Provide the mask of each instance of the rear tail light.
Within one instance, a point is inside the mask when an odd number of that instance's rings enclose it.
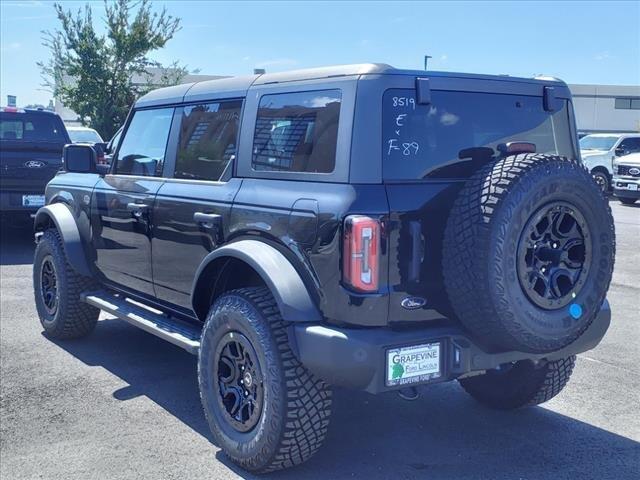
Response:
[[[357,215],[352,215],[345,218],[344,233],[343,264],[343,279],[344,283],[355,290],[362,292],[374,292],[378,290],[379,280],[380,224],[378,220],[369,217]]]

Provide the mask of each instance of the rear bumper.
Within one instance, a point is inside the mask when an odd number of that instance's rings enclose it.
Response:
[[[0,211],[7,212],[16,212],[35,213],[43,205],[24,206],[22,200],[22,195],[44,195],[44,187],[40,190],[32,191],[27,189],[18,191],[0,191]]]
[[[297,324],[292,327],[297,357],[311,372],[333,385],[347,387],[377,393],[399,389],[403,386],[387,386],[385,381],[386,365],[386,350],[397,347],[439,342],[441,346],[440,361],[441,376],[426,383],[434,383],[453,380],[463,375],[495,368],[502,364],[522,360],[555,360],[593,349],[602,339],[610,325],[611,313],[607,300],[590,326],[575,342],[561,350],[544,354],[533,354],[515,351],[495,353],[487,353],[470,339],[461,329],[454,327],[429,327],[404,331],[395,331],[385,328],[350,329],[304,324]]]

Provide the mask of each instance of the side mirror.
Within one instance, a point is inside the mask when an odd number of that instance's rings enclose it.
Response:
[[[617,147],[614,152],[616,156],[621,157],[619,156],[624,156],[626,153],[624,148],[622,147]]]
[[[67,144],[63,150],[63,166],[65,171],[77,173],[96,173],[97,155],[95,150],[90,144]]]
[[[106,163],[102,163],[104,164],[97,164],[96,167],[96,171],[99,175],[103,177],[110,172],[110,164]]]

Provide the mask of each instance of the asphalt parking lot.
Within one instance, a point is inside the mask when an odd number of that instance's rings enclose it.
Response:
[[[29,479],[127,479],[131,478],[186,479],[254,478],[235,467],[212,443],[198,397],[195,357],[121,321],[103,317],[92,336],[80,341],[53,342],[42,335],[32,298],[31,264],[34,246],[30,229],[3,224],[1,233],[0,310],[0,478],[8,480]],[[324,448],[306,465],[283,473],[271,474],[267,478],[468,479],[640,479],[640,257],[640,204],[630,207],[611,201],[617,232],[617,261],[609,298],[613,312],[613,323],[603,342],[594,350],[580,355],[572,380],[563,393],[542,407],[507,413],[491,411],[476,404],[455,382],[422,389],[421,399],[407,403],[393,393],[379,396],[336,390],[332,422]]]

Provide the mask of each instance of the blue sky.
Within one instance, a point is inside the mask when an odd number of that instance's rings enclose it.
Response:
[[[640,1],[562,2],[365,2],[259,2],[157,1],[154,8],[166,6],[169,13],[182,18],[182,28],[164,50],[154,54],[154,58],[166,63],[177,60],[202,73],[228,75],[251,73],[254,66],[274,71],[342,63],[383,62],[399,67],[422,68],[424,54],[432,55],[429,69],[529,76],[540,74],[557,76],[571,83],[640,84]],[[51,2],[0,0],[0,104],[5,105],[7,94],[17,94],[19,105],[48,102],[52,94],[42,90],[37,60],[47,60],[48,52],[41,44],[41,31],[57,27]],[[96,21],[104,16],[102,2],[91,2]],[[84,2],[62,2],[65,8],[78,9]]]

